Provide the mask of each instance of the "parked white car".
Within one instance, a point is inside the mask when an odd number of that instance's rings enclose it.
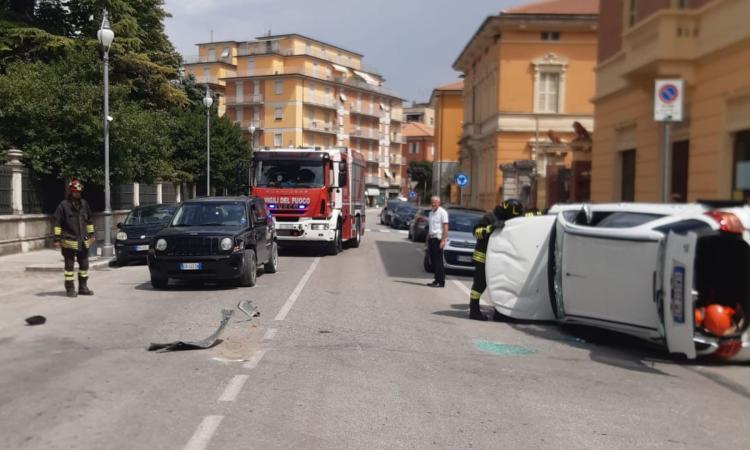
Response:
[[[746,316],[750,311],[750,206],[720,208],[724,205],[690,204],[631,204],[567,205],[552,208],[548,215],[513,219],[492,235],[488,249],[486,271],[489,295],[497,311],[510,317],[529,320],[554,320],[564,323],[575,323],[610,329],[662,344],[671,353],[683,354],[690,359],[703,356],[739,361],[750,360],[750,333]]]

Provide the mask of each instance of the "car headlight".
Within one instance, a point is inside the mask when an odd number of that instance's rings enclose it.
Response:
[[[121,231],[116,234],[116,240],[123,241],[127,240],[128,238],[127,234],[124,232]]]
[[[163,239],[158,239],[155,246],[155,249],[159,251],[163,251],[166,250],[167,246],[167,242],[166,240],[162,238]]]
[[[327,224],[312,224],[311,226],[311,230],[327,230],[329,229],[329,225]]]
[[[222,239],[220,243],[220,247],[222,251],[227,251],[231,250],[234,246],[234,241],[230,238],[227,237]]]

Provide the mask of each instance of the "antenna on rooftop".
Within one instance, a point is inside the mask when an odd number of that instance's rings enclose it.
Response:
[[[214,42],[214,30],[210,30],[210,42]]]

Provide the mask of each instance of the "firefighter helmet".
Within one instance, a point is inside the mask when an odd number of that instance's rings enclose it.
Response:
[[[497,206],[493,212],[498,219],[503,220],[507,220],[524,215],[524,208],[521,202],[516,199],[510,199],[508,200],[504,200],[502,204]]]
[[[69,191],[82,192],[83,190],[83,184],[77,179],[72,179],[69,183],[68,187]]]
[[[705,314],[703,318],[703,327],[711,333],[717,336],[723,336],[729,334],[735,329],[733,317],[735,314],[735,310],[730,307],[718,304],[713,304],[705,307]]]

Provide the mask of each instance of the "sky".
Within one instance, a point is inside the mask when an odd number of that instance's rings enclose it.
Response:
[[[451,67],[463,48],[487,16],[496,14],[507,7],[530,2],[530,0],[264,0],[165,0],[165,9],[174,16],[166,20],[166,32],[178,51],[185,56],[197,55],[196,42],[210,42],[212,29],[214,41],[229,40],[251,40],[271,30],[273,34],[299,33],[364,55],[363,64],[377,69],[386,79],[385,87],[394,90],[410,103],[428,101],[434,87],[458,80],[458,74]]]

